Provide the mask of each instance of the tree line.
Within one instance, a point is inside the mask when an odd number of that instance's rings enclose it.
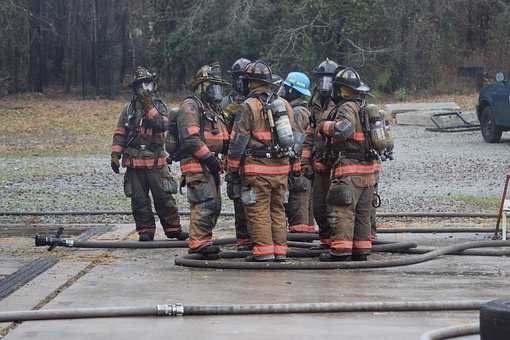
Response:
[[[212,61],[220,61],[226,70],[239,57],[265,60],[272,64],[276,73],[283,75],[292,70],[303,70],[309,74],[326,57],[358,69],[365,80],[378,91],[389,93],[397,91],[439,91],[451,89],[459,80],[459,67],[469,68],[476,67],[490,74],[508,68],[510,61],[508,54],[510,42],[509,0],[231,0],[0,0],[0,95],[22,91],[44,92],[49,86],[61,86],[68,92],[78,92],[84,97],[104,96],[113,98],[125,89],[134,68],[138,65],[148,65],[158,73],[162,87],[171,93],[184,90],[198,67]]]

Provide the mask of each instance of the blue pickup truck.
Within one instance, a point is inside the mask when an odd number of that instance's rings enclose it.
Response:
[[[506,80],[502,72],[496,74],[496,82],[491,84],[486,85],[481,88],[477,108],[477,114],[480,124],[482,135],[484,140],[489,143],[496,143],[500,141],[503,131],[510,130],[510,85],[507,79]]]

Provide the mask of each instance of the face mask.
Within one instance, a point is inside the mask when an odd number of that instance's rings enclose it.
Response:
[[[302,96],[301,95],[297,90],[296,90],[285,85],[282,85],[279,89],[277,95],[278,93],[278,96],[282,97],[288,101],[292,101]]]
[[[243,95],[247,95],[247,89],[248,91],[244,77],[240,76],[237,76],[239,77],[233,79],[233,87],[236,92]]]
[[[153,93],[154,91],[154,83],[151,81],[143,81],[145,82],[141,82],[138,86],[138,92],[139,94],[144,93]]]
[[[223,97],[223,95],[222,86],[218,84],[210,84],[206,89],[206,95],[207,99],[214,103],[218,103],[222,101]]]
[[[333,79],[333,77],[329,76],[324,76],[319,79],[318,87],[319,93],[322,97],[327,97],[331,94]]]

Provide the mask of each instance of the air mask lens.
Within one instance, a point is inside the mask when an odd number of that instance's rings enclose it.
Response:
[[[222,86],[218,84],[212,84],[208,86],[207,91],[209,97],[213,100],[217,102],[221,101],[223,96],[222,90]]]
[[[242,78],[237,78],[235,81],[235,88],[238,92],[242,93],[244,90],[244,83]]]
[[[319,91],[323,92],[327,92],[331,90],[332,88],[332,84],[333,78],[329,76],[324,76],[326,77],[322,77],[319,82]]]
[[[142,82],[142,89],[145,91],[152,92],[154,90],[154,86],[153,82]]]

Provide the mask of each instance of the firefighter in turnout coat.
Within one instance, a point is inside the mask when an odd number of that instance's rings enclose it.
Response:
[[[150,192],[154,200],[154,205],[167,238],[187,239],[187,234],[182,231],[176,204],[172,194],[176,192],[176,184],[171,176],[167,163],[167,154],[164,149],[165,137],[165,132],[170,122],[174,117],[170,117],[163,102],[153,96],[157,89],[156,76],[145,68],[137,67],[131,87],[133,91],[133,99],[121,113],[113,138],[111,158],[111,166],[114,172],[118,174],[122,158],[122,166],[127,168],[124,178],[124,194],[131,199],[131,207],[140,241],[152,241],[155,233],[155,220],[151,205]]]
[[[250,91],[246,99],[237,110],[231,135],[228,161],[229,177],[239,177],[241,181],[241,199],[245,209],[249,232],[253,244],[252,255],[247,258],[248,261],[284,261],[287,253],[286,237],[287,235],[284,202],[288,193],[288,176],[293,163],[298,168],[299,162],[291,163],[293,157],[292,108],[284,99],[278,97],[272,88],[276,80],[267,64],[261,61],[255,61],[246,67],[245,74]]]
[[[232,78],[232,90],[228,95],[223,98],[222,106],[229,124],[229,131],[232,130],[235,118],[235,114],[241,103],[245,100],[248,93],[247,81],[244,75],[245,68],[251,61],[245,58],[239,58],[232,66],[230,71]],[[229,198],[233,200],[234,204],[235,222],[237,245],[238,250],[250,250],[252,245],[248,230],[247,222],[240,194],[241,190],[240,177],[232,177],[227,175],[225,179],[227,183],[227,193]]]
[[[327,217],[327,207],[326,196],[330,183],[330,174],[337,155],[332,149],[331,139],[317,134],[317,127],[324,121],[328,119],[328,114],[335,106],[332,97],[333,81],[339,65],[331,60],[327,59],[321,62],[315,71],[316,81],[316,85],[313,91],[309,106],[311,114],[310,123],[306,131],[306,137],[302,152],[301,162],[302,172],[304,176],[313,179],[312,188],[313,216],[319,227],[319,235],[322,248],[329,248],[331,241],[331,231]]]
[[[212,231],[215,226],[221,210],[220,175],[223,171],[221,157],[227,153],[229,138],[229,134],[226,120],[221,105],[223,97],[223,85],[226,84],[222,77],[219,64],[215,64],[202,66],[194,77],[192,84],[194,95],[185,99],[181,105],[177,120],[177,127],[179,132],[180,152],[183,156],[180,165],[187,191],[187,196],[191,211],[189,232],[190,236],[188,243],[189,253],[199,253],[207,257],[215,258],[215,254],[219,253],[219,248],[212,244]]]
[[[361,82],[360,78],[356,71],[350,68],[343,68],[335,77],[333,89],[333,99],[336,105],[327,113],[328,119],[320,123],[317,127],[317,133],[320,138],[327,138],[331,139],[332,149],[338,155],[331,171],[329,188],[326,196],[327,208],[327,218],[330,229],[330,252],[321,256],[318,260],[325,261],[365,261],[370,252],[371,246],[370,231],[371,227],[370,216],[374,190],[380,168],[378,157],[368,143],[369,133],[365,124],[367,120],[364,109],[364,97],[370,89]]]
[[[310,88],[310,80],[304,73],[298,72],[290,72],[280,88],[279,95],[286,99],[293,108],[294,124],[294,151],[297,157],[301,157],[303,144],[305,139],[305,134],[310,122],[310,112],[307,107],[307,101],[304,101],[311,96]],[[311,189],[311,180],[300,174],[297,176],[289,176],[289,198],[285,208],[289,226],[289,232],[306,233],[311,233],[315,232],[315,228],[313,216]]]

